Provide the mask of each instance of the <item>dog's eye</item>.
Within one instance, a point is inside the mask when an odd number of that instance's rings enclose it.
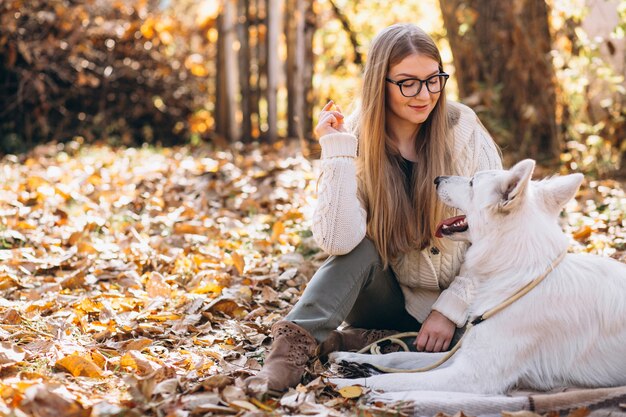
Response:
[[[473,187],[473,178],[471,178],[469,183],[470,187]]]

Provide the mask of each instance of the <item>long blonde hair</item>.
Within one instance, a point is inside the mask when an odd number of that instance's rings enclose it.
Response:
[[[385,29],[374,38],[370,47],[364,72],[360,108],[355,128],[359,137],[359,154],[357,158],[360,196],[367,210],[367,235],[374,243],[386,267],[395,257],[412,249],[423,249],[433,241],[436,226],[446,210],[436,197],[434,182],[435,177],[452,173],[451,149],[445,93],[441,93],[437,103],[426,121],[420,126],[415,143],[418,161],[413,166],[412,182],[407,186],[401,164],[401,156],[386,128],[386,85],[385,78],[389,69],[411,54],[419,53],[438,62],[441,72],[443,68],[440,53],[434,42],[424,31],[412,24],[396,24]]]

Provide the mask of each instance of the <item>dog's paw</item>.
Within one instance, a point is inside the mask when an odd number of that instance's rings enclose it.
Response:
[[[369,364],[365,363],[362,364],[353,362],[342,361],[338,361],[330,363],[330,371],[334,374],[340,375],[347,378],[353,378],[366,377],[381,373],[376,369],[376,368]]]

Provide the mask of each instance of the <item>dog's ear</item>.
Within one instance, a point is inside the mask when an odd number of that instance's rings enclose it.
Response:
[[[509,176],[504,182],[502,188],[502,198],[499,204],[499,209],[502,211],[509,211],[521,201],[525,191],[532,177],[535,165],[535,161],[531,159],[527,159],[518,163],[509,170]]]
[[[573,198],[578,190],[584,178],[583,174],[577,173],[559,177],[555,177],[545,181],[544,188],[546,205],[548,206],[548,209],[558,212],[563,208],[565,204]]]

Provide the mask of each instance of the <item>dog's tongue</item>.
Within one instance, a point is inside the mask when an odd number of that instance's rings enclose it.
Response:
[[[435,235],[436,237],[440,238],[444,237],[444,235],[442,231],[444,226],[448,226],[449,227],[453,225],[455,223],[459,221],[463,221],[464,220],[466,216],[464,215],[459,215],[461,216],[457,216],[442,220],[438,225],[437,228]]]

